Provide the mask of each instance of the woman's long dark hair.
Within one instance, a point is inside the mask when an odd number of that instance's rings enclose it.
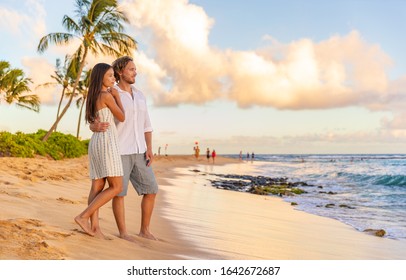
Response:
[[[97,63],[91,71],[91,75],[90,77],[88,93],[86,103],[86,111],[85,118],[86,122],[91,123],[97,118],[96,104],[101,92],[103,79],[105,74],[111,68],[111,65],[104,63]]]

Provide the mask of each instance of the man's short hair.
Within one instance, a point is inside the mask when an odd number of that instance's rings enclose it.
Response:
[[[114,61],[112,64],[113,69],[114,71],[114,75],[117,82],[121,81],[120,80],[120,76],[118,73],[122,71],[130,61],[134,61],[132,60],[134,59],[129,56],[122,56]]]

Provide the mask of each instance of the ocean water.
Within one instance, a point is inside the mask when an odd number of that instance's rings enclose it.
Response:
[[[298,203],[296,209],[319,215],[337,219],[351,226],[360,231],[367,229],[384,229],[387,233],[386,237],[396,239],[406,239],[406,155],[399,154],[359,155],[354,154],[348,155],[313,155],[256,155],[254,160],[244,158],[243,160],[255,167],[255,174],[249,175],[259,175],[271,177],[287,177],[291,181],[303,181],[313,186],[301,186],[307,193],[292,197],[284,197],[285,201]],[[229,155],[229,157],[238,158],[238,155]],[[335,204],[331,207],[326,207],[327,204]],[[350,207],[339,207],[343,205]]]

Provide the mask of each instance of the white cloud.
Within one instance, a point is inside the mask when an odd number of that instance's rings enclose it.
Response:
[[[18,10],[8,8],[0,6],[0,27],[3,32],[7,32],[14,35],[19,35],[25,39],[30,38],[34,36],[38,38],[45,33],[46,27],[45,20],[46,13],[42,1],[27,0],[23,2],[24,9]]]
[[[27,70],[25,75],[33,80],[33,84],[31,86],[32,93],[36,94],[40,97],[41,104],[54,104],[58,102],[58,97],[62,89],[57,87],[47,87],[39,86],[47,83],[51,83],[55,82],[50,76],[55,72],[55,66],[51,65],[46,58],[42,58],[24,57],[22,59],[22,63]]]
[[[358,32],[354,31],[343,37],[336,36],[319,43],[315,43],[307,39],[303,39],[284,46],[278,45],[278,52],[271,46],[255,52],[246,52],[242,55],[234,52],[230,53],[231,66],[228,74],[231,78],[233,86],[230,93],[231,99],[237,100],[241,106],[257,105],[270,106],[283,109],[333,108],[354,105],[361,105],[365,106],[387,94],[388,86],[388,79],[384,70],[390,63],[389,57],[376,46],[371,46],[363,42]],[[250,92],[249,97],[246,92]]]
[[[388,130],[394,131],[405,130],[406,132],[406,113],[404,112],[396,112],[392,118],[390,118],[386,117],[381,120],[381,125],[383,129]]]
[[[29,32],[36,34],[34,35],[39,38],[43,36],[46,32],[46,22],[45,24],[46,12],[44,6],[44,2],[40,0],[26,0],[25,5],[26,9],[25,10],[29,16],[31,25],[27,25],[29,29],[29,30],[26,31]]]
[[[0,27],[3,32],[8,32],[12,34],[17,34],[21,35],[22,31],[21,32],[21,28],[24,24],[25,23],[29,21],[29,17],[27,15],[21,14],[17,11],[15,10],[11,10],[0,6]]]
[[[263,40],[270,45],[257,50],[240,51],[236,50],[219,50],[209,45],[208,38],[210,30],[214,22],[203,9],[184,0],[172,0],[164,1],[151,0],[147,1],[123,1],[124,10],[137,11],[129,14],[131,23],[148,46],[148,51],[141,54],[142,59],[137,62],[145,72],[148,91],[154,92],[155,103],[162,105],[175,105],[181,103],[199,104],[221,98],[227,98],[242,107],[248,107],[254,105],[267,106],[283,109],[315,109],[343,107],[354,105],[372,107],[389,98],[391,85],[386,72],[392,63],[390,58],[379,46],[365,42],[359,32],[353,31],[344,36],[337,35],[320,42],[314,42],[308,39],[302,39],[283,45],[268,35],[264,35]]]
[[[137,77],[137,83],[140,79],[144,83],[148,85],[149,90],[148,91],[155,99],[159,99],[158,94],[166,92],[165,85],[170,84],[166,71],[161,68],[154,60],[148,57],[143,51],[135,53],[134,59],[137,64],[137,72],[139,73]]]
[[[225,62],[223,56],[208,45],[208,33],[214,21],[207,17],[203,9],[197,6],[190,4],[185,1],[167,0],[169,1],[123,1],[124,10],[138,11],[129,15],[132,24],[138,29],[145,31],[140,35],[149,40],[148,45],[152,48],[147,53],[153,53],[154,57],[147,60],[137,61],[138,65],[144,61],[148,65],[139,65],[141,69],[152,71],[143,74],[150,75],[167,73],[167,78],[149,78],[148,91],[159,90],[155,95],[157,104],[193,103],[198,104],[218,98],[222,90],[222,85],[219,80],[224,75],[221,71]],[[158,72],[150,68],[151,63],[157,66]],[[156,81],[162,84],[157,86]]]

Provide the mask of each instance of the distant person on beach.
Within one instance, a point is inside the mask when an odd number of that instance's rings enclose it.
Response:
[[[123,190],[113,200],[113,210],[121,238],[131,241],[136,241],[128,234],[125,222],[125,217],[124,198],[127,194],[129,182],[130,180],[138,195],[143,196],[141,204],[141,224],[138,236],[149,239],[156,240],[155,236],[150,231],[150,223],[158,190],[158,186],[151,165],[153,161],[152,142],[152,128],[147,108],[146,100],[142,92],[134,86],[137,73],[135,64],[130,56],[125,56],[119,58],[113,62],[114,75],[117,81],[115,88],[119,92],[122,103],[126,113],[125,121],[117,124],[118,137],[124,174],[123,177]],[[91,131],[104,131],[109,124],[97,121],[90,125]]]
[[[206,155],[208,162],[210,159],[210,150],[211,149],[207,148]]]
[[[214,164],[216,156],[216,151],[215,152],[214,148],[211,155],[213,163]]]
[[[99,226],[98,213],[98,209],[112,199],[122,191],[123,169],[119,148],[117,131],[114,119],[120,122],[125,121],[125,115],[118,91],[113,88],[115,81],[113,68],[109,64],[99,63],[93,67],[91,74],[86,104],[86,121],[91,123],[97,119],[110,125],[104,132],[94,132],[90,140],[88,150],[90,177],[92,181],[91,188],[88,199],[88,207],[75,218],[75,222],[89,235],[104,238]],[[109,187],[104,190],[107,179]]]
[[[248,152],[247,153],[246,157],[247,159],[248,160],[250,156]]]
[[[158,152],[159,157],[160,155],[161,147],[159,145]]]
[[[194,147],[194,150],[196,159],[200,158],[199,157],[200,151],[200,149],[198,145]]]
[[[239,156],[239,160],[242,160],[242,151],[240,151]]]
[[[254,152],[252,152],[251,157],[251,159],[254,159],[255,155]]]

